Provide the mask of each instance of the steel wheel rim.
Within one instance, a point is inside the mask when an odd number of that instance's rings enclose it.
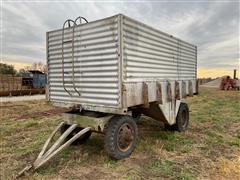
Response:
[[[124,152],[128,151],[131,147],[133,143],[134,135],[133,137],[134,131],[131,125],[127,123],[126,123],[122,125],[121,125],[118,131],[117,138],[117,145],[119,150],[123,152]]]

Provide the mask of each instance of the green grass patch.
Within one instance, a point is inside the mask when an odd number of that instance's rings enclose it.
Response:
[[[240,137],[236,137],[227,142],[229,145],[233,146],[240,147]]]
[[[164,140],[171,141],[175,141],[176,139],[176,134],[174,132],[162,131],[163,132],[159,132],[158,135],[159,139]]]
[[[142,180],[143,178],[141,174],[136,170],[131,170],[133,171],[127,172],[129,173],[122,178],[125,180]]]
[[[117,166],[120,162],[118,162],[118,161],[111,158],[107,156],[107,157],[104,158],[104,167],[109,168],[113,168]]]
[[[158,174],[160,173],[161,174],[165,177],[167,178],[183,180],[188,180],[193,179],[193,178],[188,169],[187,170],[184,166],[180,167],[179,166],[175,161],[171,160],[162,159],[160,160],[155,160],[151,162],[150,167],[149,167],[152,172]]]
[[[172,152],[170,151],[175,151],[175,146],[172,144],[166,143],[168,144],[164,144],[163,146],[163,150],[164,149],[167,151]]]
[[[206,135],[208,135],[205,140],[205,143],[209,145],[213,145],[214,146],[216,144],[224,144],[225,143],[224,138],[220,135],[218,135],[212,131],[211,131]]]
[[[183,153],[190,153],[192,151],[192,147],[190,146],[185,146],[181,148],[180,152]]]
[[[194,143],[193,139],[188,138],[190,137],[186,137],[182,136],[184,137],[178,137],[177,139],[177,143],[181,145],[190,145]]]

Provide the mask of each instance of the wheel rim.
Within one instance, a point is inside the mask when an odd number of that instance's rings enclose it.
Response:
[[[181,124],[183,128],[186,128],[188,123],[188,117],[187,112],[185,109],[183,112],[182,110],[181,117]]]
[[[120,127],[118,131],[117,144],[119,150],[123,152],[125,152],[129,150],[133,143],[134,135],[133,136],[134,132],[134,131],[131,125],[127,123],[124,124]]]

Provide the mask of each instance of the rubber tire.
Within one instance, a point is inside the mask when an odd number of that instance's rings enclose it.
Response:
[[[187,104],[185,103],[181,103],[180,105],[176,119],[176,123],[174,125],[164,124],[166,130],[173,131],[183,132],[187,129],[189,122],[189,109]],[[182,114],[185,110],[186,114],[186,125],[184,126],[182,126],[182,117],[181,119]]]
[[[87,132],[73,142],[71,145],[79,145],[85,143],[90,137],[92,133],[93,132],[89,131]],[[78,127],[76,127],[73,131],[73,132],[68,135],[66,139],[66,141],[70,139],[75,135],[72,134],[75,134],[82,130],[84,128]],[[72,125],[66,124],[64,124],[60,129],[60,133],[62,134]]]
[[[114,116],[109,122],[105,131],[104,144],[104,148],[108,155],[112,158],[116,160],[118,160],[129,157],[132,153],[136,147],[138,139],[138,131],[136,123],[131,116]],[[127,123],[130,125],[134,132],[133,136],[133,140],[132,144],[127,151],[124,152],[119,149],[117,143],[117,137],[119,128],[126,123]]]

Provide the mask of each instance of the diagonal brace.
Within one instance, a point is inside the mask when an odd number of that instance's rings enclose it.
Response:
[[[61,122],[52,133],[46,141],[36,160],[31,164],[27,166],[21,171],[18,173],[17,177],[18,177],[22,176],[25,172],[30,170],[32,169],[36,170],[55,156],[62,151],[72,144],[75,140],[79,138],[84,134],[91,130],[90,126],[83,129],[76,134],[70,139],[66,141],[66,139],[70,133],[74,132],[73,131],[77,126],[77,124],[72,124],[56,141],[52,146],[48,148],[49,145],[55,135],[65,123],[63,122]]]

